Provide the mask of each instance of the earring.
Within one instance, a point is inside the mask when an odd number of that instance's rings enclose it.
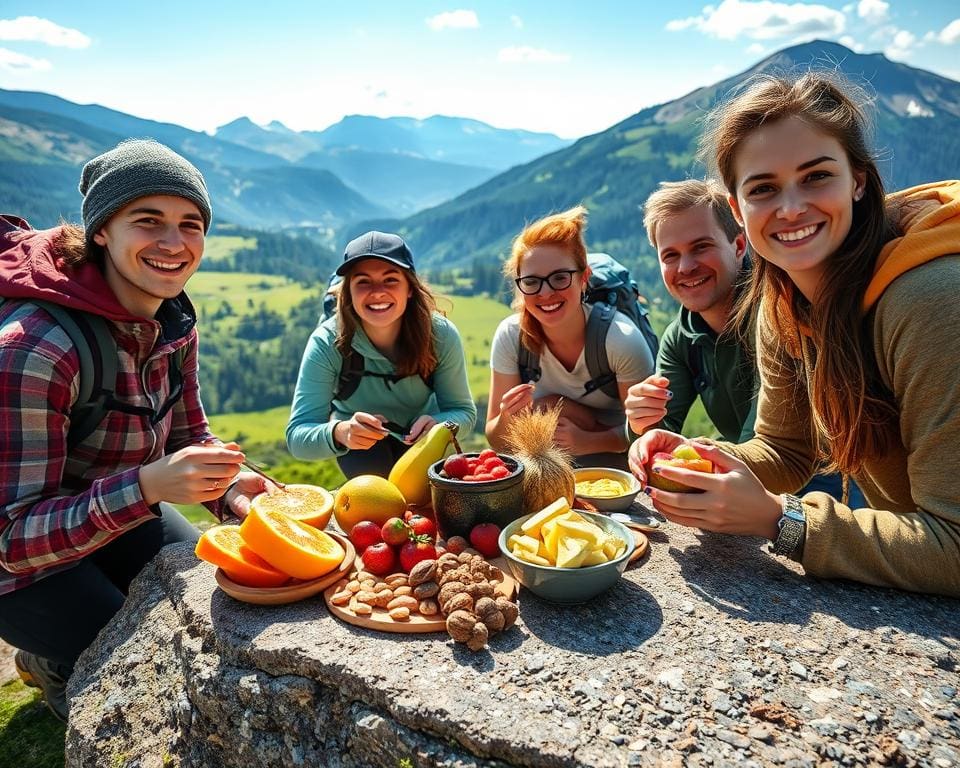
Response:
[[[858,187],[855,191],[853,198],[855,202],[859,201],[863,197],[864,191],[863,189]]]

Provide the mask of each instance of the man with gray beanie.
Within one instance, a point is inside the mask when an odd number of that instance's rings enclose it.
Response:
[[[0,418],[5,433],[0,450],[0,637],[17,648],[16,665],[24,680],[41,688],[49,706],[60,719],[67,719],[66,681],[78,656],[122,605],[130,581],[164,544],[197,540],[198,533],[170,503],[203,503],[220,519],[231,512],[244,516],[252,496],[267,489],[264,479],[239,469],[244,457],[236,444],[221,444],[210,432],[199,396],[196,315],[183,287],[199,266],[212,214],[204,178],[190,162],[153,140],[129,140],[87,162],[81,173],[83,229],[70,224],[39,232],[13,217],[0,217]]]

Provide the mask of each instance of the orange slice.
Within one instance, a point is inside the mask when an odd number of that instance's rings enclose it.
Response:
[[[306,580],[319,578],[335,569],[343,560],[345,552],[339,543],[322,531],[276,511],[252,508],[240,527],[240,534],[249,547],[274,567],[296,578]]]
[[[284,490],[279,490],[272,493],[262,493],[253,499],[252,508],[281,513],[322,530],[328,524],[333,512],[334,496],[324,488],[305,484],[287,484]]]
[[[245,544],[238,525],[221,525],[209,529],[202,534],[194,550],[198,557],[221,568],[231,580],[239,584],[252,587],[276,587],[286,583],[291,579],[287,574],[273,567]]]

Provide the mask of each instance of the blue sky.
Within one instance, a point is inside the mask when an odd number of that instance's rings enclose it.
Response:
[[[79,103],[97,103],[133,114],[209,131],[244,114],[262,125],[276,119],[297,130],[320,130],[348,114],[429,116],[436,113],[472,117],[500,127],[550,131],[569,138],[599,131],[647,106],[666,101],[740,71],[779,48],[816,37],[838,41],[862,52],[885,52],[890,58],[960,80],[960,6],[953,0],[862,0],[806,2],[767,0],[717,0],[707,7],[700,2],[623,2],[550,0],[533,2],[376,2],[369,0],[330,3],[281,0],[139,3],[2,0],[0,4],[0,88],[49,92]]]

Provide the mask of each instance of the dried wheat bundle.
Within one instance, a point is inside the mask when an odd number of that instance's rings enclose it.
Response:
[[[558,404],[552,408],[541,410],[528,408],[515,415],[508,424],[504,439],[510,451],[524,466],[522,489],[525,511],[536,512],[563,495],[572,506],[575,493],[575,479],[569,452],[557,446],[553,439],[562,407]]]

